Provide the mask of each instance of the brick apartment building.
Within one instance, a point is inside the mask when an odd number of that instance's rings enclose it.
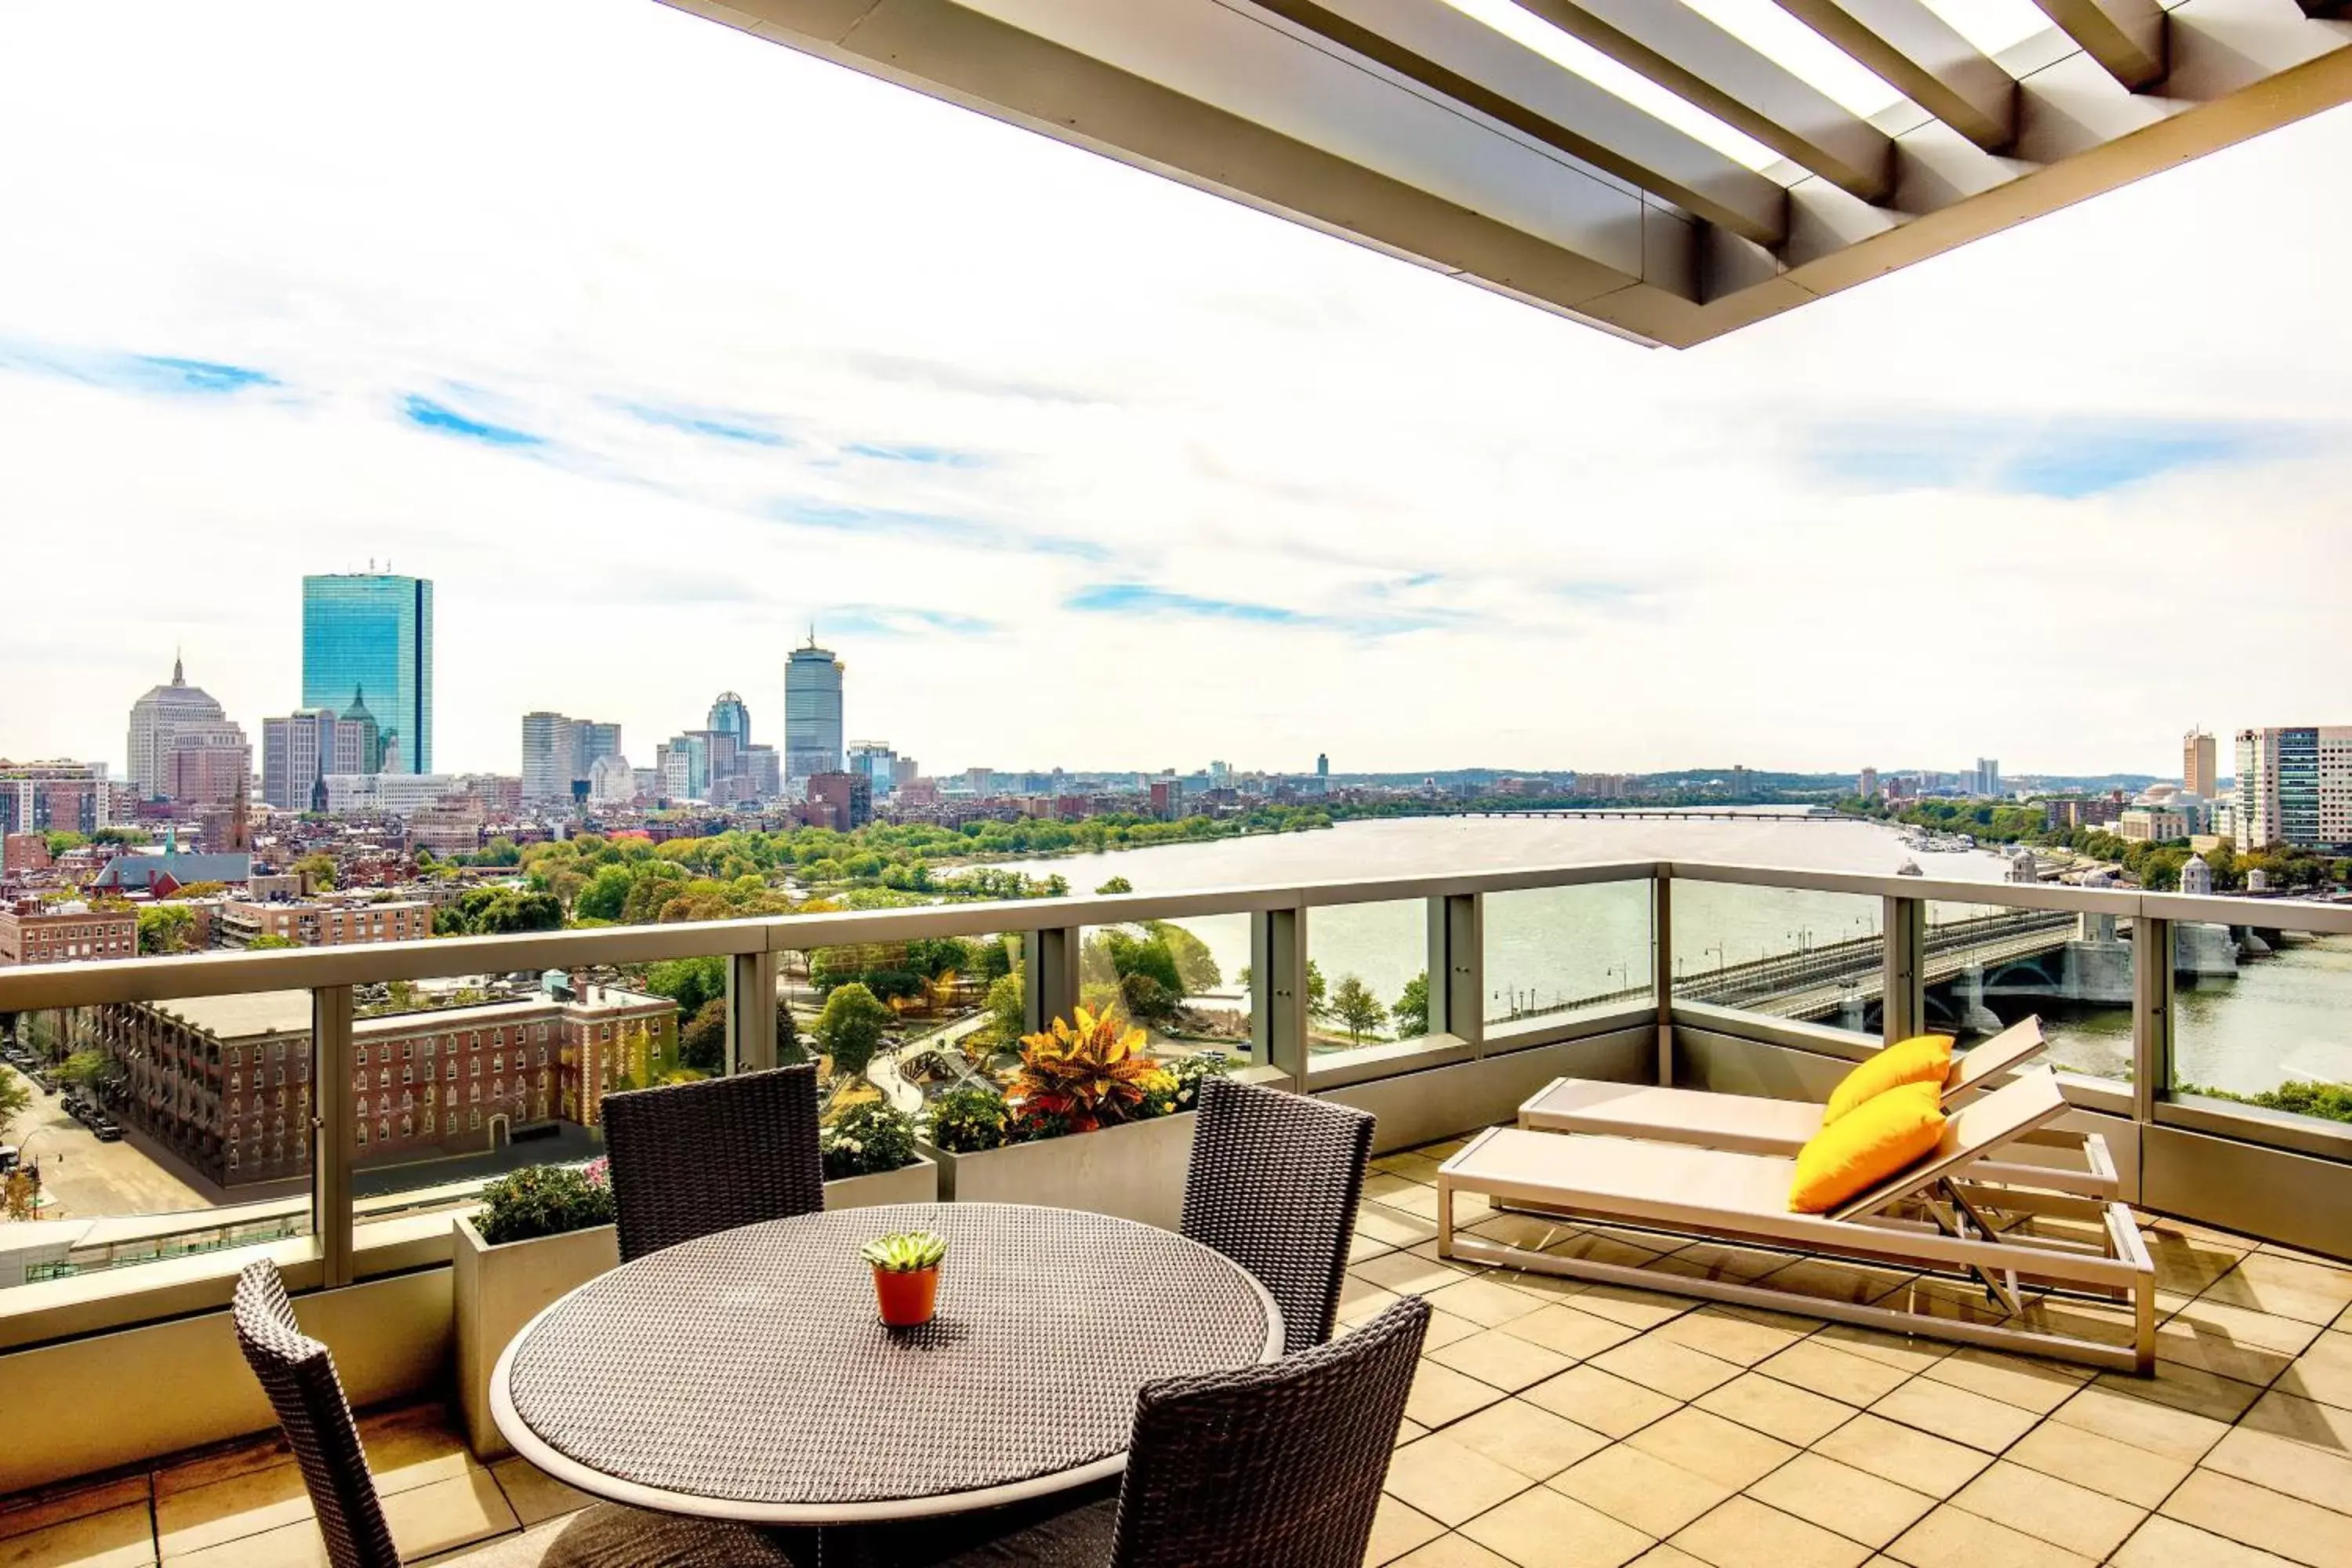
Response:
[[[555,1121],[597,1126],[604,1093],[627,1083],[643,1084],[677,1065],[676,1005],[667,998],[609,987],[580,987],[552,973],[543,990],[527,998],[355,1019],[352,1065],[357,1162],[364,1165],[403,1163],[497,1150],[519,1129]],[[106,1051],[121,1069],[121,1083],[110,1099],[120,1116],[173,1149],[216,1184],[228,1187],[302,1176],[310,1172],[311,995],[293,991],[182,1000],[167,1004],[112,1004],[84,1011],[79,1026],[88,1043]]]
[[[0,966],[24,965],[135,958],[138,949],[137,914],[126,909],[108,909],[79,902],[43,905],[30,899],[0,907]]]
[[[344,900],[278,901],[229,900],[222,908],[219,931],[225,946],[246,947],[260,937],[276,937],[303,947],[421,940],[432,936],[433,905],[422,900],[367,903]]]

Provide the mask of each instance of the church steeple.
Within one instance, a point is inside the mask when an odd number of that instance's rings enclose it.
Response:
[[[185,685],[181,650],[175,648],[175,657],[171,685],[176,687]]]

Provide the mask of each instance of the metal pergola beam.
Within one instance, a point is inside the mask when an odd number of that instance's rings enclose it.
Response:
[[[2039,8],[2125,88],[2137,92],[2162,79],[2167,70],[2165,15],[2157,0],[2035,0]]]
[[[1514,0],[1517,5],[1789,159],[1866,201],[1882,202],[1894,188],[1893,139],[1746,43],[1688,7],[1649,0]]]
[[[1919,0],[1776,0],[1780,6],[1868,68],[1931,115],[1990,153],[2007,148],[2016,136],[2016,82]]]
[[[1783,187],[1440,0],[1253,0],[1261,8],[1549,146],[1581,160],[1759,245],[1778,246],[1788,235],[1787,199]]]

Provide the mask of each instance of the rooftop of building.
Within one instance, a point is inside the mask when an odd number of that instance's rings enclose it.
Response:
[[[674,1006],[669,998],[614,986],[591,985],[583,1001],[540,991],[530,995],[448,1007],[431,1007],[355,1017],[352,1031],[360,1037],[495,1025],[536,1017],[554,1007],[620,1010]],[[224,1043],[308,1033],[311,1026],[311,994],[305,991],[278,991],[180,999],[154,1004],[157,1008]]]

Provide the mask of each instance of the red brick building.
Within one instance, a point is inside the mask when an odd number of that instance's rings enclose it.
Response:
[[[137,915],[130,910],[103,908],[79,902],[44,905],[29,899],[0,909],[0,966],[40,964],[133,958],[138,952]]]
[[[423,900],[377,902],[310,900],[299,901],[231,900],[222,910],[221,933],[226,945],[243,947],[264,936],[276,937],[303,947],[419,940],[432,936],[434,906]]]

